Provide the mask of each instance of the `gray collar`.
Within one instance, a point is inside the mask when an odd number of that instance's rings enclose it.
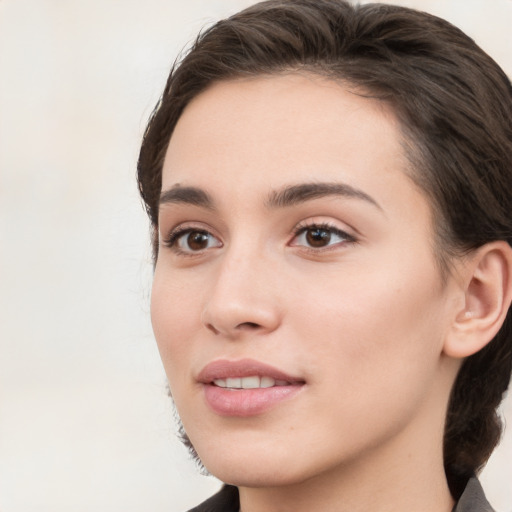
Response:
[[[453,512],[495,512],[488,502],[480,483],[476,477],[472,477],[468,482],[463,493],[460,498]]]

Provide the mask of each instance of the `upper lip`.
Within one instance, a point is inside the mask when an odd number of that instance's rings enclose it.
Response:
[[[235,378],[240,378],[252,376],[269,377],[279,380],[285,381],[292,383],[304,382],[304,380],[290,375],[270,365],[251,359],[245,359],[233,361],[223,359],[213,361],[205,366],[198,375],[197,380],[202,383],[208,384],[218,379]]]

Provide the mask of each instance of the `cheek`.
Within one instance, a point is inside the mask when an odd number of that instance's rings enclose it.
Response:
[[[434,288],[420,284],[412,286],[397,273],[390,282],[377,272],[354,280],[348,278],[333,285],[325,282],[322,301],[304,297],[309,307],[296,317],[297,335],[307,345],[309,378],[315,394],[311,415],[325,420],[324,432],[342,432],[352,440],[352,449],[357,449],[358,444],[397,432],[417,415],[430,396],[436,393],[436,378],[443,333],[442,322],[435,319],[442,311],[442,298]]]
[[[198,307],[199,299],[197,293],[190,293],[189,287],[166,275],[157,268],[154,278],[151,296],[151,318],[153,330],[160,354],[167,376],[172,388],[174,383],[180,377],[180,371],[188,367],[185,363],[191,349],[190,339],[194,331],[197,330],[199,314]]]
[[[303,339],[312,341],[311,353],[317,355],[318,366],[323,365],[327,368],[334,366],[324,364],[329,360],[336,359],[340,377],[343,373],[363,383],[375,381],[381,376],[391,382],[405,377],[413,378],[415,373],[432,370],[442,349],[444,327],[442,315],[445,309],[443,295],[438,284],[439,280],[435,270],[425,265],[422,279],[418,279],[418,265],[404,266],[385,272],[379,270],[358,272],[353,268],[343,276],[317,281],[315,290],[322,290],[321,294],[306,288],[296,308],[298,313],[296,317]]]

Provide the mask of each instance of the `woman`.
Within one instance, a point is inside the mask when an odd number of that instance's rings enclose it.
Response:
[[[155,271],[152,298],[153,328],[188,445],[207,470],[229,485],[195,511],[406,511],[491,511],[475,476],[499,440],[500,424],[495,412],[509,383],[512,363],[510,305],[512,298],[512,86],[500,68],[464,34],[443,20],[410,9],[381,5],[352,6],[341,0],[269,1],[254,6],[208,29],[175,67],[147,129],[139,157],[139,185],[153,228]]]

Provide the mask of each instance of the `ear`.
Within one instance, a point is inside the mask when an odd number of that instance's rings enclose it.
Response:
[[[445,340],[443,351],[447,356],[455,358],[465,358],[477,352],[487,345],[497,334],[505,319],[512,300],[512,249],[509,244],[504,241],[497,241],[486,244],[474,251],[465,262],[462,272],[462,278],[464,294],[463,306],[457,310],[453,324]]]

